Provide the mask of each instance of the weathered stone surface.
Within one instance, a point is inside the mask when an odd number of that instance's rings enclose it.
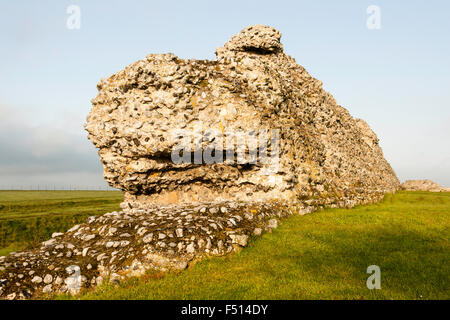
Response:
[[[92,100],[93,106],[85,127],[91,140],[98,149],[104,168],[105,179],[114,187],[125,190],[124,210],[146,207],[147,203],[192,203],[202,201],[228,200],[283,199],[322,197],[329,206],[345,200],[348,204],[379,200],[384,193],[399,189],[399,181],[383,155],[375,134],[363,120],[353,118],[346,109],[338,105],[332,96],[322,89],[322,83],[311,76],[290,57],[283,52],[280,32],[272,28],[258,25],[245,29],[216,51],[217,61],[183,60],[172,54],[151,54],[98,83],[99,95]],[[189,151],[207,151],[211,143],[200,138],[207,130],[220,131],[227,137],[237,132],[268,130],[272,132],[279,130],[279,162],[277,168],[273,168],[274,163],[252,163],[248,157],[243,164],[225,162],[212,164],[174,163],[170,154],[179,143],[175,134],[179,129],[198,133],[200,140],[187,145]],[[235,151],[221,145],[224,154]]]
[[[415,191],[421,191],[440,192],[450,192],[450,188],[444,187],[430,180],[426,179],[424,180],[408,180],[401,184],[401,188],[404,190]]]
[[[206,210],[202,213],[198,206],[187,205],[155,206],[131,212],[114,212],[88,219],[86,223],[80,225],[59,236],[57,241],[51,245],[43,245],[32,250],[14,253],[0,259],[0,299],[25,299],[35,295],[68,292],[75,295],[82,289],[96,286],[108,278],[115,283],[130,277],[139,276],[151,269],[166,271],[170,269],[185,269],[192,260],[206,255],[221,256],[237,250],[233,245],[246,246],[250,235],[256,230],[263,231],[273,224],[273,219],[279,219],[292,214],[292,209],[283,204],[274,203],[224,202],[201,204]],[[122,234],[128,234],[127,240],[123,240]],[[68,258],[66,252],[74,252]],[[208,210],[214,208],[218,210]]]

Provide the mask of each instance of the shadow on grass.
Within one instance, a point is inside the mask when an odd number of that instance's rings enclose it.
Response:
[[[434,206],[434,210],[429,209],[429,199],[419,208],[409,204],[416,201],[416,197],[404,197],[400,194],[379,204],[347,210],[328,210],[301,217],[297,216],[286,219],[280,228],[256,241],[251,241],[249,247],[239,253],[227,257],[206,259],[179,274],[168,274],[160,279],[140,280],[130,280],[119,287],[105,286],[82,297],[92,299],[423,299],[448,299],[449,277],[448,255],[449,249],[448,200],[445,206]],[[366,272],[368,265],[378,265],[381,269],[381,290],[369,290],[366,286],[366,281],[369,276]]]

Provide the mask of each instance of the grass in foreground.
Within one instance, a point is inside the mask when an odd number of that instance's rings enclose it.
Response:
[[[330,209],[303,216],[294,216],[283,221],[283,225],[270,234],[266,234],[260,239],[252,241],[249,247],[234,255],[222,258],[212,258],[203,260],[192,267],[178,274],[170,273],[165,275],[153,272],[140,279],[133,279],[116,286],[104,285],[81,296],[82,299],[450,299],[449,273],[450,193],[400,192],[395,195],[388,195],[378,204],[358,207],[350,210],[342,209]],[[365,286],[368,275],[366,271],[369,265],[378,265],[381,269],[381,290],[370,290]]]
[[[120,210],[119,204],[123,199],[122,192],[116,191],[0,191],[0,256],[8,254],[9,252],[18,250],[35,245],[49,238],[53,232],[61,232],[65,231],[75,224],[82,222],[89,216],[102,214],[116,210]]]

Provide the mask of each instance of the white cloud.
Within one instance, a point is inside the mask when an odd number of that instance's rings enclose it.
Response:
[[[88,140],[87,135],[82,128],[82,123],[80,119],[73,118],[67,113],[62,113],[54,118],[52,123],[35,125],[27,111],[0,104],[0,188],[7,188],[11,186],[28,188],[29,186],[48,185],[63,187],[76,186],[102,187],[107,186],[102,177],[103,171],[96,150]],[[74,127],[79,127],[79,133],[75,133]]]

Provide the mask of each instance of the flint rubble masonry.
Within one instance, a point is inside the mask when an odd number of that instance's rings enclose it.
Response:
[[[183,269],[204,255],[225,255],[246,246],[251,236],[258,236],[277,227],[283,218],[293,214],[306,214],[324,207],[351,207],[380,200],[385,193],[398,191],[399,182],[389,163],[385,160],[376,135],[363,120],[355,119],[324,90],[320,81],[312,77],[290,57],[283,52],[280,32],[270,27],[257,25],[243,30],[216,51],[217,60],[182,60],[171,54],[151,54],[100,82],[85,127],[93,144],[98,148],[106,179],[110,185],[125,191],[122,211],[91,218],[63,233],[54,233],[52,239],[33,249],[0,257],[0,299],[24,299],[45,294],[68,292],[75,295],[82,288],[94,287],[109,278],[114,283],[132,276],[138,276],[150,269]],[[170,133],[174,128],[196,132],[199,127],[227,132],[279,130],[278,164],[275,171],[271,163],[216,163],[212,164],[174,163],[170,154],[179,141]],[[200,147],[203,152],[210,147],[210,142],[201,141]],[[269,143],[266,151],[271,152],[275,146]],[[72,271],[79,270],[79,276]]]
[[[146,208],[147,203],[188,203],[233,200],[282,200],[322,198],[330,205],[340,206],[339,202],[345,201],[366,202],[380,199],[385,192],[393,192],[399,188],[399,180],[384,157],[375,134],[363,120],[352,118],[348,111],[337,104],[333,97],[322,89],[322,83],[312,77],[290,57],[283,52],[280,32],[270,27],[257,25],[245,29],[216,51],[217,60],[181,60],[173,54],[151,54],[98,83],[99,94],[92,102],[93,106],[85,127],[89,134],[89,138],[98,149],[104,168],[104,176],[110,185],[125,191],[124,211],[136,208]],[[195,132],[200,128],[230,132],[270,130],[280,130],[279,164],[277,173],[270,170],[271,163],[217,164],[176,164],[171,161],[171,152],[179,141],[170,132],[176,129]],[[201,150],[205,152],[210,144],[202,140]]]

